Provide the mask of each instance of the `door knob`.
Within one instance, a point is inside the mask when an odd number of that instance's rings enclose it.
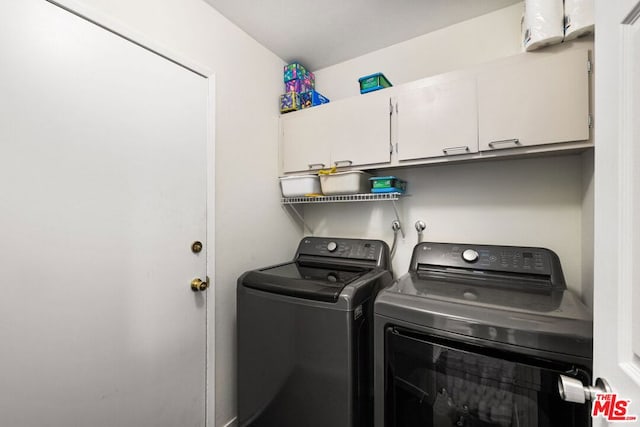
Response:
[[[192,291],[197,292],[205,291],[209,286],[208,279],[208,277],[206,281],[202,281],[202,280],[198,278],[194,278],[191,282],[191,287]]]
[[[568,402],[579,403],[584,403],[588,400],[595,400],[597,394],[609,393],[613,392],[608,383],[605,379],[599,378],[595,381],[595,386],[583,385],[580,380],[562,375],[560,375],[558,379],[558,388],[560,396],[562,399]]]

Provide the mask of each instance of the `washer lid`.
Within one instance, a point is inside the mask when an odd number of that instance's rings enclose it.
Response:
[[[292,262],[283,265],[252,271],[244,276],[243,283],[246,287],[283,295],[328,302],[336,302],[344,287],[371,271],[371,269],[353,268],[344,269],[309,266],[296,262]]]
[[[399,279],[378,295],[375,305],[375,314],[393,319],[447,332],[485,340],[584,357],[592,357],[592,320],[590,312],[570,290],[527,284],[512,286],[486,281],[465,280],[459,277],[435,278],[412,271]]]

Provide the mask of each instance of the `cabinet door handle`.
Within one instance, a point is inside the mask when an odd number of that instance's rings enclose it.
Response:
[[[350,160],[337,160],[339,161],[335,161],[334,164],[337,167],[339,167],[341,163],[346,165],[343,166],[350,166],[354,163]]]
[[[497,146],[501,145],[506,144],[513,144],[517,146],[521,144],[518,138],[513,138],[515,139],[510,139],[494,141],[489,142],[488,146],[491,148],[500,148]]]
[[[457,153],[460,154],[465,153],[470,151],[469,147],[467,146],[457,146],[455,147],[451,147],[443,148],[442,150],[445,155],[448,155],[455,154],[455,152],[459,152],[462,151],[462,153]]]
[[[321,169],[325,167],[325,164],[323,163],[311,163],[313,164],[308,164],[310,170],[311,169]]]

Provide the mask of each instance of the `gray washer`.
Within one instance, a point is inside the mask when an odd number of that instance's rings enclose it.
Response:
[[[383,241],[353,239],[305,237],[300,243],[294,261],[245,273],[238,280],[237,292],[238,364],[238,418],[240,427],[347,427],[370,426],[372,421],[373,375],[372,335],[373,301],[377,292],[392,281],[389,266],[389,248]]]

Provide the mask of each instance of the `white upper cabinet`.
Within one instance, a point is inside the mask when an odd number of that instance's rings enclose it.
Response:
[[[331,151],[328,121],[331,113],[326,109],[332,104],[326,104],[321,106],[281,116],[282,136],[282,159],[284,172],[297,172],[322,169],[329,167],[331,160]]]
[[[593,146],[590,135],[589,93],[590,89],[589,54],[588,49],[572,49],[524,54],[471,69],[431,77],[416,82],[342,100],[281,116],[282,133],[281,156],[283,173],[299,173],[337,166],[345,168],[372,169],[487,158],[493,158],[499,155],[524,155],[547,152],[585,149]]]
[[[478,113],[475,76],[462,79],[438,83],[409,91],[397,97],[397,129],[398,157],[399,161],[474,153],[478,152]]]
[[[330,119],[326,124],[332,145],[331,154],[332,165],[343,166],[354,166],[369,165],[389,162],[391,153],[390,128],[390,97],[379,94],[371,94],[348,99],[334,103],[328,111]]]
[[[528,60],[518,64],[491,69],[478,75],[479,141],[480,151],[574,141],[589,140],[589,99],[588,54],[586,50],[568,50],[563,52],[533,60]]]
[[[299,172],[316,170],[333,166],[362,166],[390,162],[390,97],[372,94],[330,103],[285,115],[281,117],[282,135],[282,151],[283,173]]]

